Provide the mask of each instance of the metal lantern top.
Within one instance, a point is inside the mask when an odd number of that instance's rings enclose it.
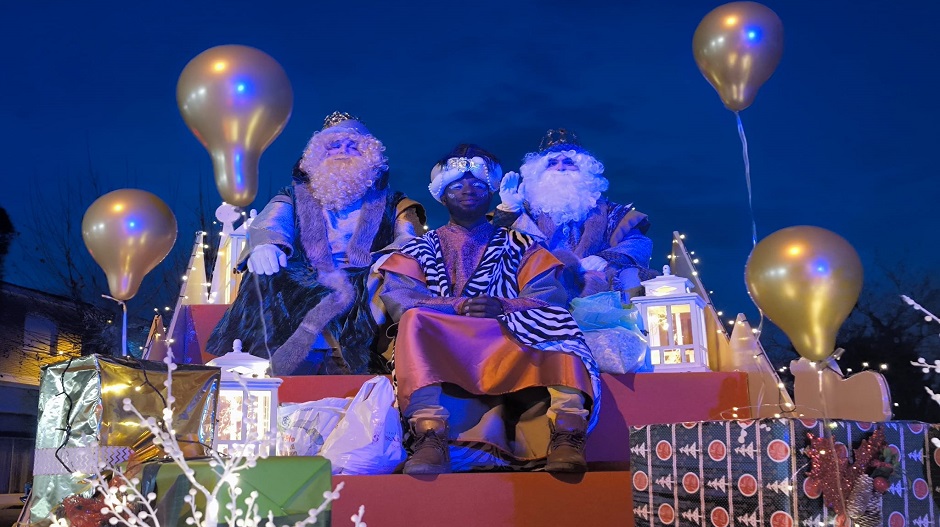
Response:
[[[688,293],[693,286],[692,282],[684,277],[672,275],[669,264],[663,267],[663,275],[641,282],[645,289],[646,295],[654,297]]]
[[[227,353],[208,362],[207,365],[221,368],[223,380],[228,380],[233,377],[233,372],[245,377],[268,378],[267,372],[269,365],[269,361],[242,351],[242,343],[240,339],[233,340],[233,351]]]

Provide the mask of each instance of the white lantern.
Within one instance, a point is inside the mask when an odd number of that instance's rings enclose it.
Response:
[[[691,292],[692,284],[688,279],[670,274],[670,269],[668,265],[663,268],[664,275],[641,283],[645,288],[646,296],[635,297],[630,300],[639,308],[649,336],[651,360],[655,372],[672,372],[711,371],[708,366],[707,340],[705,336],[704,301],[698,294]]]
[[[209,366],[219,367],[222,371],[221,384],[217,414],[216,430],[213,446],[219,453],[226,453],[230,451],[241,452],[246,448],[254,450],[261,446],[256,452],[267,455],[274,453],[273,432],[276,432],[276,418],[278,403],[277,392],[282,379],[267,377],[269,361],[243,352],[241,340],[236,339],[233,344],[233,351],[208,362]]]

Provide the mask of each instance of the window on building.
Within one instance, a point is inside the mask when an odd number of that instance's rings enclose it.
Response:
[[[24,351],[48,354],[55,350],[54,346],[56,339],[57,328],[55,322],[42,316],[34,314],[27,314],[24,325]]]

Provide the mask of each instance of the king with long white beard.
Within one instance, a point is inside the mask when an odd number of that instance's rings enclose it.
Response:
[[[380,276],[371,269],[380,259],[414,237],[425,221],[421,205],[388,188],[388,168],[383,146],[356,117],[337,112],[327,117],[322,130],[312,136],[293,172],[293,184],[275,196],[249,226],[246,247],[237,269],[249,271],[242,280],[239,294],[210,337],[206,351],[217,356],[229,351],[235,338],[243,340],[243,350],[271,360],[275,375],[299,374],[386,373],[389,365],[382,354],[386,348],[378,339],[385,334],[385,311],[376,294]]]
[[[604,165],[581,146],[574,133],[563,129],[549,130],[538,151],[526,155],[519,174],[510,173],[505,176],[500,189],[501,204],[497,208],[494,223],[512,227],[542,240],[556,257],[565,264],[563,279],[570,299],[610,290],[627,291],[629,295],[637,292],[641,281],[655,276],[649,267],[653,242],[645,235],[649,227],[648,217],[634,209],[632,204],[623,205],[607,201],[603,195],[608,190],[609,182],[603,175]]]

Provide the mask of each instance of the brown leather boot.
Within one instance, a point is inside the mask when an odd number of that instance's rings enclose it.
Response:
[[[443,419],[427,418],[417,418],[412,425],[415,437],[412,447],[413,453],[404,464],[403,473],[408,474],[438,474],[450,472],[450,461],[448,447],[447,428],[446,423]]]
[[[584,454],[587,424],[585,418],[576,414],[566,413],[558,413],[554,422],[550,423],[551,429],[551,435],[545,470],[551,472],[583,473],[587,471],[587,465]]]

